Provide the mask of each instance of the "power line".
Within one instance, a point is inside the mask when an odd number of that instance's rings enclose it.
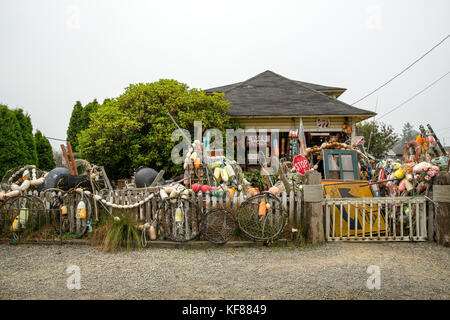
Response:
[[[66,142],[66,140],[62,139],[54,138],[50,137],[46,137],[47,139],[61,141]]]
[[[379,120],[389,114],[396,110],[408,102],[412,100],[419,95],[431,87],[446,76],[450,73],[450,72],[449,70],[448,72],[436,80],[420,91],[408,99],[403,102],[399,105],[393,108],[389,111],[378,118],[378,120]]]
[[[399,73],[389,80],[374,90],[358,100],[351,105],[353,105],[363,100],[379,90],[391,82],[409,69],[436,48],[450,37],[450,35],[447,35],[446,37],[439,42],[424,54],[404,69]]]
[[[445,127],[447,128],[441,128],[434,131],[441,131],[445,130],[450,129],[450,127]]]

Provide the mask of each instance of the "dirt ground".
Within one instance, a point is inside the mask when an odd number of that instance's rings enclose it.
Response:
[[[320,247],[286,248],[252,248],[191,250],[181,249],[149,249],[111,254],[88,246],[0,245],[0,299],[7,299],[450,299],[450,249],[431,243],[330,243]],[[380,289],[367,289],[368,272],[367,268],[373,264],[380,269]],[[68,289],[67,280],[71,275],[65,271],[72,265],[79,266],[81,289]]]

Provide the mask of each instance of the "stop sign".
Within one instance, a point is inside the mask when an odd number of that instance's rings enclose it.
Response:
[[[294,159],[294,164],[296,171],[302,175],[304,175],[306,171],[310,170],[310,166],[308,161],[305,157],[301,155],[297,155]]]

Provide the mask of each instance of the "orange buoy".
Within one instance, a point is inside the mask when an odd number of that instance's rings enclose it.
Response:
[[[265,201],[262,201],[259,206],[258,215],[261,216],[265,216],[266,214],[266,205]]]

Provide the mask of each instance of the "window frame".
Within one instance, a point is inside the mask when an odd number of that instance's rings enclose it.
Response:
[[[323,164],[324,172],[324,179],[330,179],[330,169],[328,157],[330,155],[337,155],[338,157],[339,174],[340,180],[352,180],[350,179],[344,179],[344,172],[353,172],[354,180],[360,180],[357,159],[357,154],[355,150],[345,150],[327,149],[323,149],[322,153],[324,165]],[[351,155],[352,161],[353,170],[344,170],[342,164],[342,155]],[[338,170],[331,170],[334,171]]]

